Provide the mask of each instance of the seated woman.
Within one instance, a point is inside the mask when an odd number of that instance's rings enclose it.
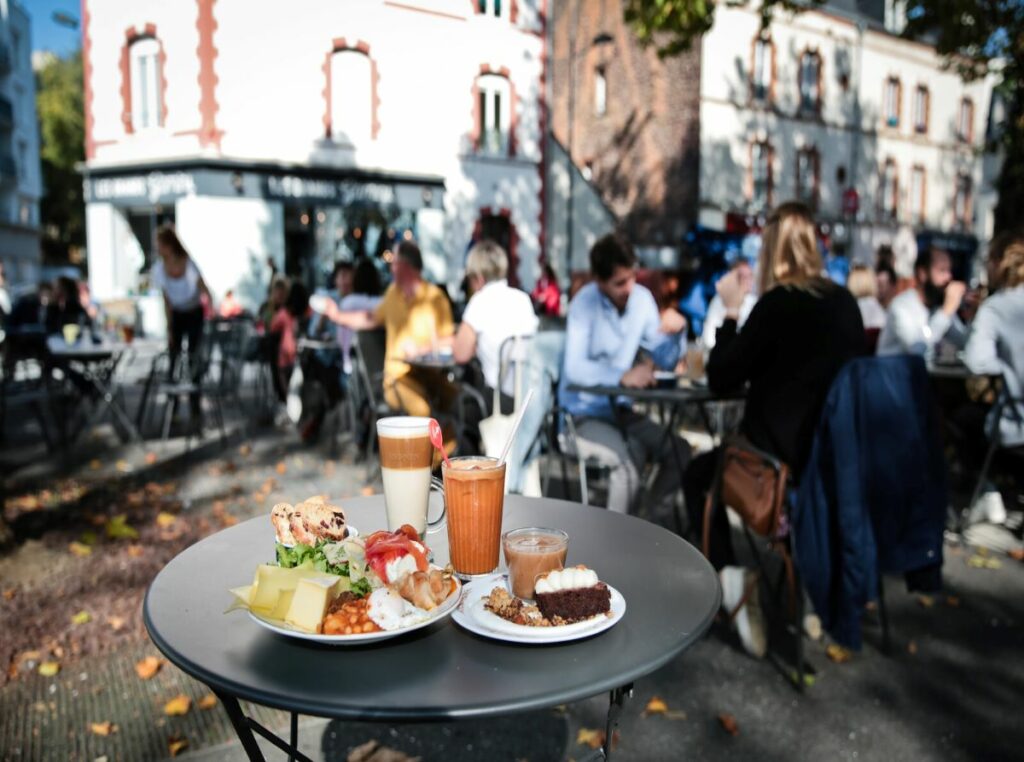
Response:
[[[724,392],[750,384],[741,432],[754,445],[787,463],[796,480],[808,457],[821,409],[832,382],[843,363],[863,352],[864,330],[858,304],[849,291],[827,279],[816,241],[816,229],[810,210],[799,202],[784,203],[770,215],[764,231],[758,271],[760,297],[740,332],[736,323],[749,286],[733,271],[718,281],[716,288],[727,312],[707,364],[708,383],[713,391]],[[726,512],[715,512],[710,529],[710,561],[721,572],[724,608],[732,612],[748,587],[744,571],[736,567]],[[699,533],[702,528],[705,497],[711,485],[719,453],[717,449],[693,459],[684,477],[684,490],[692,528]],[[756,656],[764,655],[766,643],[756,598],[757,585],[749,585],[751,594],[736,620],[745,648]]]
[[[981,456],[989,448],[984,436],[998,436],[1000,445],[1011,448],[1024,444],[1024,315],[1024,230],[992,243],[989,254],[989,284],[999,290],[982,303],[972,324],[963,359],[973,373],[1002,376],[1010,402],[1004,407],[998,421],[987,408],[975,408],[973,416],[961,415],[957,423],[962,427],[972,467],[981,468]],[[1001,507],[1001,496],[992,488],[972,508],[972,520],[986,520],[996,523],[1005,518],[1005,509],[991,508],[993,500]]]
[[[499,388],[503,396],[502,408],[511,408],[514,382],[512,373],[499,380],[501,359],[499,355],[504,341],[512,336],[531,336],[536,333],[538,322],[530,296],[521,290],[510,287],[507,282],[508,258],[504,250],[496,243],[485,239],[473,247],[467,256],[466,275],[473,292],[464,312],[462,321],[453,343],[454,360],[461,364],[468,363],[475,355],[480,360],[488,393],[485,397],[490,405],[494,389]]]

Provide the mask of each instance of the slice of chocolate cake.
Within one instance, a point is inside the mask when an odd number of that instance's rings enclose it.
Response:
[[[582,565],[575,567],[552,571],[538,577],[535,584],[534,600],[543,615],[557,624],[566,624],[581,621],[602,614],[607,614],[610,609],[610,592],[607,585],[599,581],[597,573]]]

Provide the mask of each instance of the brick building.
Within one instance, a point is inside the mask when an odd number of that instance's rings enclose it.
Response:
[[[623,20],[622,0],[567,0],[553,4],[551,11],[552,37],[552,88],[550,114],[554,138],[569,150],[584,179],[590,182],[619,223],[619,229],[635,243],[646,262],[672,265],[683,234],[697,221],[698,205],[700,82],[700,48],[660,62],[654,49],[642,49]]]

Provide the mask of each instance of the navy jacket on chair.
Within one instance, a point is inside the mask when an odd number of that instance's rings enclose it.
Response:
[[[923,359],[915,356],[861,357],[846,364],[837,376],[829,392],[807,466],[802,477],[791,519],[793,553],[809,596],[827,631],[842,645],[858,649],[861,644],[860,618],[865,604],[877,596],[879,572],[903,573],[941,567],[944,524],[948,495],[944,460],[932,408],[929,380]]]

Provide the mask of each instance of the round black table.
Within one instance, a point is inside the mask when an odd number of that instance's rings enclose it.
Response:
[[[210,536],[182,552],[157,575],[146,594],[143,618],[153,642],[174,665],[212,688],[221,699],[251,759],[262,759],[251,730],[273,736],[241,713],[238,698],[292,712],[292,750],[274,736],[270,740],[290,753],[295,747],[296,713],[333,718],[394,721],[478,717],[549,707],[611,691],[610,727],[634,680],[656,670],[698,639],[709,626],[720,604],[720,586],[714,570],[695,548],[669,531],[639,519],[571,502],[510,496],[506,499],[503,529],[537,525],[562,528],[571,536],[567,564],[585,563],[625,596],[626,614],[612,629],[586,640],[553,645],[517,645],[474,636],[447,619],[406,636],[358,647],[324,646],[271,633],[250,620],[244,611],[223,614],[233,599],[227,589],[249,583],[257,564],[273,559],[274,533],[268,516],[258,517]],[[386,525],[383,496],[343,501],[351,523],[365,535]],[[447,535],[443,530],[426,538],[439,565],[448,562]]]

